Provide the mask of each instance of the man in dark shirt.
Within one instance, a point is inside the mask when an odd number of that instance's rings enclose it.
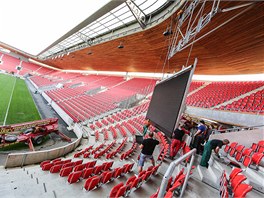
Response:
[[[182,141],[182,139],[185,134],[186,133],[182,130],[182,126],[180,123],[180,126],[174,131],[170,147],[170,158],[173,159],[176,155],[181,147]]]
[[[193,149],[194,148],[198,149],[196,151],[197,154],[200,154],[202,150],[202,148],[201,144],[205,142],[204,141],[206,134],[206,130],[207,130],[204,120],[200,120],[200,125],[199,123],[198,128],[195,134],[194,135]]]
[[[210,140],[205,144],[203,154],[202,153],[202,158],[200,164],[202,166],[208,168],[208,164],[212,151],[213,149],[214,151],[218,157],[220,155],[218,154],[220,149],[223,145],[225,145],[229,144],[229,140],[225,139],[224,140],[212,139],[214,140]]]
[[[149,132],[149,138],[143,140],[142,145],[141,143],[140,147],[142,150],[140,156],[139,162],[138,163],[139,167],[138,172],[140,173],[142,171],[144,164],[144,163],[146,159],[150,159],[152,163],[153,166],[155,166],[155,162],[153,157],[153,153],[156,146],[157,145],[159,144],[159,141],[153,139],[154,134],[152,133],[154,132]]]

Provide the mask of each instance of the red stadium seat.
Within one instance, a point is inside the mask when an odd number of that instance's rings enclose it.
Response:
[[[249,167],[252,162],[251,157],[247,156],[244,156],[243,163],[243,164],[245,167]]]
[[[50,160],[46,160],[40,163],[40,167],[41,167],[45,164],[51,163],[50,162]]]
[[[42,170],[45,171],[50,170],[50,168],[54,165],[51,163],[47,163],[42,166]]]
[[[85,181],[84,188],[88,191],[93,190],[95,188],[99,186],[101,178],[101,176],[94,176],[89,178]]]
[[[50,168],[50,173],[56,173],[60,172],[61,168],[62,168],[62,164],[58,164],[60,165],[55,165]]]
[[[112,162],[107,162],[103,163],[104,167],[103,165],[103,170],[105,171],[110,170],[114,162],[115,161],[110,161]]]
[[[74,166],[76,166],[82,164],[83,160],[81,159],[82,160],[78,160],[74,162]]]
[[[82,171],[78,171],[70,173],[68,177],[68,181],[70,184],[75,183],[79,181],[81,176],[82,176]]]
[[[132,183],[131,181],[131,188],[139,188],[142,184],[142,177],[138,177],[134,180],[133,181]]]
[[[125,166],[124,164],[124,174],[125,174],[132,171],[132,169],[134,165],[134,163],[130,163],[132,164],[128,164]]]
[[[148,171],[146,171],[146,173],[142,176],[142,180],[146,182],[150,177],[152,174],[152,170]]]
[[[101,174],[101,172],[103,169],[103,165],[99,165],[95,167],[94,168],[93,173],[94,175],[98,175],[100,172]]]
[[[63,177],[67,176],[72,172],[73,168],[73,166],[69,167],[67,167],[60,170],[60,176]]]
[[[252,156],[252,162],[257,165],[259,165],[259,164],[261,161],[264,155],[263,153],[254,153]]]
[[[233,168],[229,176],[230,181],[231,180],[240,173],[242,173],[242,169],[238,168],[234,167],[236,168]]]
[[[231,182],[231,186],[233,190],[234,191],[235,191],[239,184],[240,184],[247,179],[244,175],[238,174],[235,176],[234,176],[230,182]]]
[[[238,150],[235,155],[235,158],[238,162],[241,161],[243,154],[242,156],[242,152],[238,152]]]
[[[255,152],[256,152],[258,148],[258,144],[254,143],[252,143],[251,149]]]
[[[115,198],[119,189],[123,186],[125,185],[121,182],[121,183],[118,184],[111,189],[110,193],[109,198]]]
[[[78,165],[77,165],[74,167],[74,171],[79,171],[85,169],[86,165],[87,164],[80,164]]]
[[[253,153],[253,149],[249,148],[247,148],[243,150],[242,155],[245,156],[245,155],[249,156]]]
[[[63,163],[62,168],[71,167],[69,166],[74,166],[74,162],[69,162],[64,164]]]
[[[251,191],[253,187],[247,184],[243,183],[241,184],[239,184],[234,192],[234,193],[233,197],[238,198],[242,198],[246,197],[247,193]]]
[[[89,168],[94,167],[97,161],[90,161],[92,162],[87,162],[86,164],[86,168]]]
[[[112,180],[113,172],[111,171],[105,171],[107,172],[103,172],[101,176],[102,176],[101,182],[104,184]]]
[[[130,191],[129,192],[130,188],[130,184],[126,185],[124,185],[119,188],[118,192],[117,192],[115,197],[126,197]]]
[[[87,168],[83,170],[83,173],[82,178],[85,179],[86,179],[92,175],[94,168]]]
[[[116,178],[121,177],[124,173],[124,167],[119,167],[121,168],[115,168],[114,170],[113,177]]]

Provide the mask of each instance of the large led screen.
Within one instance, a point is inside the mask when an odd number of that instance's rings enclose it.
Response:
[[[191,78],[192,70],[186,70],[188,71],[182,72],[178,75],[177,74],[163,81],[156,85],[151,99],[146,118],[150,120],[153,126],[154,126],[163,132],[168,136],[171,137],[175,127],[183,102],[186,88],[189,88],[189,78]]]

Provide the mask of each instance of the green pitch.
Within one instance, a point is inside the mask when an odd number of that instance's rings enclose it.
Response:
[[[37,109],[30,93],[25,83],[25,81],[8,75],[0,74],[0,125],[3,125],[6,116],[6,121],[5,125],[6,125],[25,122],[37,120],[41,119],[39,113]],[[9,101],[10,102],[9,111],[8,109]]]

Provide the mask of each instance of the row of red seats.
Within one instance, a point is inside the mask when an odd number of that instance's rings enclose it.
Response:
[[[99,135],[100,137],[99,132],[100,131],[95,131],[94,135],[95,133],[95,140],[98,141],[99,141]]]
[[[264,85],[264,82],[260,81],[255,81],[257,82],[213,82],[202,89],[193,94],[189,97],[188,96],[186,101],[187,105],[205,108],[209,108],[220,104],[237,97],[248,92],[258,88]]]
[[[134,141],[130,149],[127,151],[121,154],[120,159],[122,160],[126,159],[131,156],[137,147],[137,143],[135,142]]]
[[[225,171],[223,171],[223,172],[220,179],[220,188],[219,186],[220,196],[222,198],[228,198],[229,196],[243,198],[247,195],[247,193],[251,191],[253,187],[246,183],[244,183],[247,179],[242,173],[242,169],[236,168],[234,168],[230,174],[229,179],[228,179]]]
[[[113,169],[113,171],[109,171],[101,172],[101,175],[96,175],[87,179],[85,182],[84,187],[85,190],[89,191],[99,187],[103,184],[110,182],[114,179],[117,178],[121,177],[130,172],[131,172],[133,167],[134,163],[130,163],[132,164],[125,164],[124,166]]]
[[[113,148],[115,145],[116,141],[114,140],[113,142],[109,144],[106,148],[101,151],[96,153],[95,151],[94,156],[95,159],[99,158],[105,154],[110,152]]]
[[[240,145],[236,142],[232,142],[230,145],[226,145],[225,149],[223,150],[227,153],[232,157],[234,157],[238,162],[242,162],[245,167],[249,167],[253,165],[257,167],[260,165],[261,165],[262,160],[264,159],[263,146],[264,141],[262,140],[257,143],[259,144],[253,143],[251,147],[252,148],[245,148],[245,146],[244,145]]]
[[[126,197],[133,191],[141,187],[142,185],[143,184],[147,182],[151,176],[152,175],[156,175],[158,169],[160,165],[158,165],[154,167],[152,166],[147,169],[147,170],[140,172],[138,176],[132,176],[129,178],[127,180],[125,184],[122,182],[118,184],[111,189],[109,197],[113,198],[122,197]]]
[[[112,126],[110,126],[109,129],[111,132],[114,139],[118,138],[117,137],[117,133],[116,129]]]
[[[118,153],[119,153],[125,148],[127,140],[127,138],[124,138],[124,139],[117,149],[114,151],[110,152],[106,155],[106,159],[110,159],[116,156],[117,154]]]
[[[93,145],[90,146],[74,154],[74,158],[78,158],[79,157],[87,152],[89,152],[91,149],[92,151]]]
[[[123,137],[127,137],[127,133],[125,129],[124,130],[123,126],[118,123],[118,125],[117,123],[115,127],[120,131],[120,132]]]
[[[167,140],[164,135],[160,132],[158,132],[157,134],[156,132],[156,137],[160,142],[160,152],[158,156],[157,161],[163,162],[163,161],[167,154],[169,149],[169,142],[168,144]]]

